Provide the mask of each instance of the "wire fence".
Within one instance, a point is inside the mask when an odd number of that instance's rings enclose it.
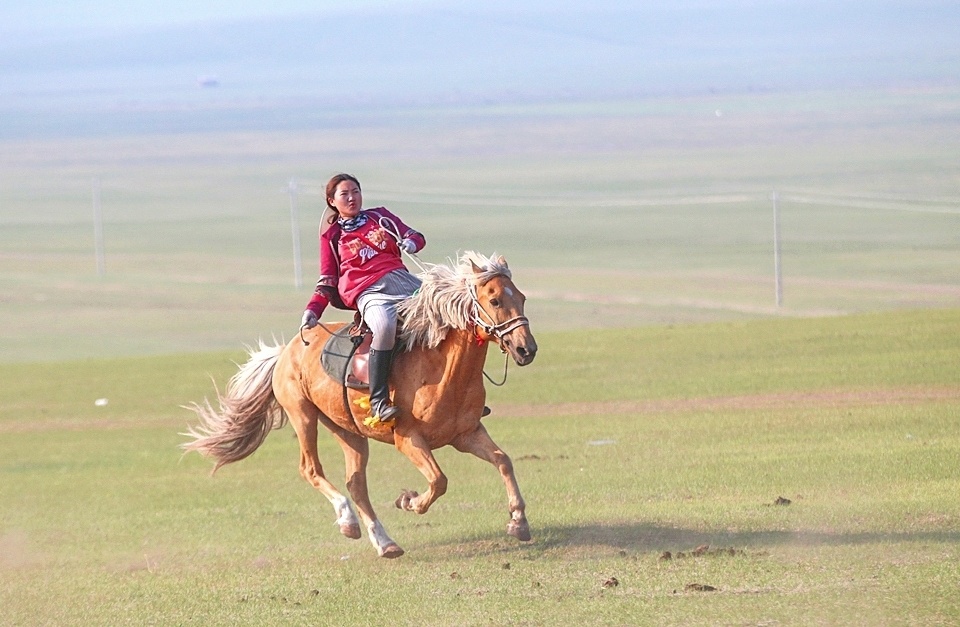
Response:
[[[930,258],[916,265],[926,265],[930,271],[926,276],[915,269],[912,279],[914,283],[950,294],[960,279],[960,271],[950,278],[960,254],[960,220],[950,221],[960,217],[960,197],[919,198],[861,193],[842,195],[802,189],[785,189],[764,194],[756,191],[652,196],[613,195],[606,197],[577,198],[566,195],[551,196],[539,194],[496,196],[445,189],[387,189],[373,190],[378,201],[402,206],[476,208],[496,219],[504,219],[502,212],[521,205],[526,211],[576,209],[598,211],[631,211],[640,216],[635,233],[652,232],[643,228],[642,215],[662,216],[661,212],[673,208],[760,207],[769,205],[768,242],[773,300],[778,309],[784,302],[784,255],[808,256],[820,237],[821,243],[838,242],[833,253],[844,255],[843,241],[849,245],[848,254],[861,249],[866,241],[883,239],[887,250],[877,247],[873,256],[898,256],[909,250],[914,262],[928,253]],[[323,206],[324,185],[321,181],[291,177],[281,191],[288,197],[293,281],[296,290],[305,287],[303,233],[313,233],[313,220],[301,223],[301,203],[306,199],[313,205]],[[93,181],[94,253],[97,274],[103,276],[106,264],[100,178]],[[939,216],[925,224],[923,218],[906,221],[890,218],[898,213]],[[686,244],[691,250],[703,245],[703,237],[691,229]],[[739,228],[742,217],[731,217],[732,229]],[[667,238],[683,237],[682,233],[668,232]],[[724,219],[713,213],[710,220],[715,223]],[[764,238],[756,236],[754,244],[762,246]],[[859,220],[859,227],[850,228],[850,220]],[[547,248],[550,242],[538,242],[538,248]],[[801,283],[811,277],[800,276]],[[803,207],[816,208],[812,213]]]
[[[427,235],[428,246],[419,258],[439,264],[467,249],[506,254],[540,329],[697,322],[768,316],[817,316],[902,308],[960,306],[960,198],[920,198],[796,189],[644,194],[626,188],[596,195],[578,191],[504,190],[373,186],[365,190],[365,206],[386,205]],[[0,263],[0,337],[6,357],[30,359],[40,354],[74,355],[110,350],[145,352],[231,347],[265,334],[283,334],[298,321],[317,268],[317,223],[323,203],[323,183],[298,176],[267,184],[247,206],[228,207],[209,199],[192,208],[181,204],[184,194],[169,198],[156,191],[105,177],[93,180],[87,190],[57,198],[60,207],[69,202],[76,219],[56,221],[39,211],[35,219],[24,211],[2,229]],[[62,310],[68,310],[74,334],[66,344],[44,332],[60,325]],[[41,349],[27,338],[44,337]]]

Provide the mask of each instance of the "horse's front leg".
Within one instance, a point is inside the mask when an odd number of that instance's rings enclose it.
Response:
[[[395,433],[395,443],[397,448],[408,457],[428,481],[428,487],[427,492],[421,495],[414,491],[405,490],[395,503],[398,508],[422,514],[426,513],[432,504],[447,491],[447,479],[437,463],[429,446],[419,432],[415,431],[403,433],[398,429]]]
[[[483,425],[479,423],[477,429],[472,432],[460,436],[452,442],[453,446],[463,452],[470,453],[492,464],[498,469],[506,487],[510,516],[510,520],[507,526],[507,533],[521,541],[529,541],[531,537],[528,523],[525,514],[525,504],[520,492],[511,460],[491,438]]]

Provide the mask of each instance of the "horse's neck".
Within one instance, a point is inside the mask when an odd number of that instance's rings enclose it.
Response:
[[[486,342],[478,343],[476,333],[472,330],[467,331],[459,330],[451,330],[441,344],[440,349],[446,360],[446,370],[448,374],[456,371],[460,377],[468,377],[475,372],[477,376],[482,372],[486,357],[487,349]]]

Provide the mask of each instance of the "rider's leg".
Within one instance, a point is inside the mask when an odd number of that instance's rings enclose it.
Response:
[[[391,421],[399,410],[391,402],[389,392],[389,377],[397,329],[397,318],[394,304],[381,301],[370,302],[364,310],[363,317],[373,334],[368,366],[369,374],[371,415],[383,422]]]

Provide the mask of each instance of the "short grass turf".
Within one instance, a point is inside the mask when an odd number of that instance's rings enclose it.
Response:
[[[194,455],[181,457],[177,447],[192,414],[179,406],[209,395],[232,374],[242,352],[0,366],[0,604],[5,624],[478,624],[955,624],[960,618],[956,589],[960,534],[960,428],[956,420],[960,406],[960,310],[945,309],[813,319],[776,320],[538,335],[542,352],[529,368],[511,369],[507,386],[489,393],[495,414],[484,421],[496,440],[513,456],[535,539],[522,545],[503,534],[507,516],[503,486],[492,467],[446,448],[437,452],[451,488],[422,518],[392,508],[400,488],[422,488],[423,480],[409,462],[390,447],[374,446],[369,470],[373,500],[389,532],[408,552],[397,561],[381,560],[366,540],[350,541],[338,535],[330,506],[297,476],[297,444],[288,428],[273,433],[254,456],[209,477],[210,462]],[[320,454],[334,483],[342,486],[340,449],[321,433]]]

